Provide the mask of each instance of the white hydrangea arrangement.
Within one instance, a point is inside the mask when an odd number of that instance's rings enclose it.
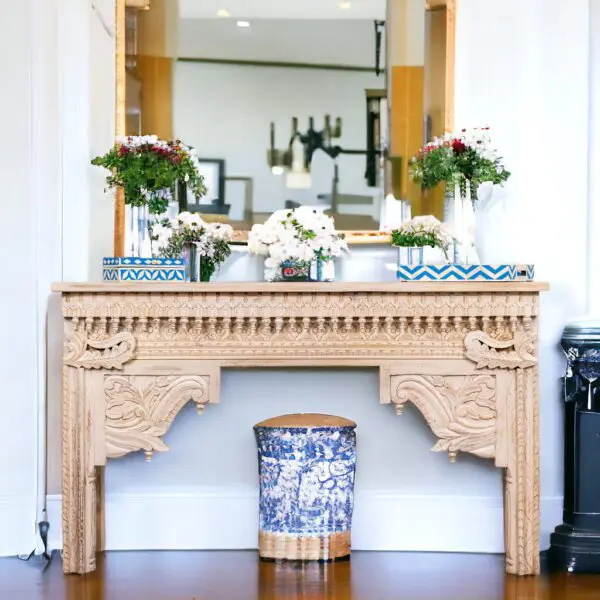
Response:
[[[265,268],[273,270],[278,269],[286,261],[309,263],[315,260],[322,260],[327,261],[339,256],[348,251],[348,246],[343,235],[336,232],[333,218],[326,215],[323,211],[307,206],[301,206],[295,209],[285,209],[274,212],[264,224],[254,225],[249,233],[248,246],[250,253],[265,257]]]
[[[230,225],[221,223],[207,223],[199,215],[188,212],[183,212],[173,219],[163,219],[155,223],[152,227],[152,236],[153,254],[163,257],[174,258],[182,256],[184,244],[195,244],[198,255],[202,257],[203,281],[207,281],[217,268],[231,253],[230,243],[233,233],[233,229]]]
[[[427,247],[440,248],[446,255],[448,248],[454,243],[454,238],[449,228],[432,215],[418,216],[405,222],[398,228],[391,232],[392,244],[398,247]]]

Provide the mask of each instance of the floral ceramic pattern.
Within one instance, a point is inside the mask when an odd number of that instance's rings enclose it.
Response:
[[[260,531],[293,535],[320,535],[349,531],[351,527],[356,456],[356,440],[354,427],[321,427],[317,428],[295,427],[276,428],[270,427],[255,427],[259,459],[260,491]]]

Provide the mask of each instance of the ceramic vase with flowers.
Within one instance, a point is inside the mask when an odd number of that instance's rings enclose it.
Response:
[[[126,209],[125,256],[151,257],[150,222],[154,216],[165,214],[173,199],[173,191],[178,181],[185,182],[188,189],[198,198],[206,193],[203,177],[199,174],[199,165],[195,150],[179,141],[164,141],[153,135],[147,136],[130,136],[117,138],[115,144],[107,153],[92,160],[92,165],[104,167],[111,172],[106,179],[109,188],[122,188]]]
[[[334,220],[321,210],[306,206],[275,211],[264,224],[253,225],[248,238],[248,246],[250,253],[265,257],[265,280],[270,281],[280,280],[299,281],[332,281],[335,277],[334,259],[349,250],[343,235],[335,231]]]
[[[411,175],[413,180],[421,184],[422,189],[432,189],[441,184],[445,186],[444,213],[444,222],[452,225],[458,248],[458,261],[463,262],[478,262],[477,233],[478,191],[482,185],[503,185],[510,176],[510,172],[506,170],[498,153],[492,146],[489,127],[464,129],[458,134],[450,134],[435,138],[421,149],[411,161]]]

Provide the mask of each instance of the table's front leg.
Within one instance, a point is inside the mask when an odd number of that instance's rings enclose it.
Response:
[[[540,571],[540,553],[539,549],[540,527],[540,501],[539,456],[537,367],[514,370],[514,383],[509,398],[507,415],[508,449],[508,466],[504,473],[506,573],[516,575],[537,575]]]
[[[63,371],[62,410],[63,447],[62,458],[62,516],[63,538],[63,569],[65,573],[86,573],[96,569],[97,530],[98,472],[97,466],[105,463],[105,449],[99,452],[96,446],[98,429],[102,430],[104,426],[103,404],[104,400],[101,386],[102,372],[122,369],[124,364],[131,360],[135,351],[136,341],[131,332],[118,332],[111,336],[102,335],[97,339],[89,337],[94,328],[93,319],[73,319],[65,321]],[[90,377],[91,372],[100,377]]]
[[[85,391],[85,369],[66,366],[63,369],[63,453],[62,478],[63,572],[83,574],[96,569],[96,506],[97,498],[96,483],[97,471],[93,459],[93,447],[91,443],[92,429],[92,415]]]

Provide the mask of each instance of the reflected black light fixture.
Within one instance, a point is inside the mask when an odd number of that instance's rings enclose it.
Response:
[[[341,154],[352,155],[367,155],[367,166],[365,177],[371,186],[375,186],[375,175],[372,163],[374,158],[380,153],[380,149],[375,147],[371,140],[367,150],[346,149],[331,142],[342,137],[342,120],[338,117],[333,125],[330,116],[326,115],[323,129],[319,131],[315,130],[313,117],[309,118],[308,130],[303,133],[298,130],[298,121],[296,117],[292,118],[292,131],[289,146],[285,149],[275,149],[275,123],[270,123],[270,147],[268,151],[268,164],[274,174],[279,175],[287,171],[287,187],[294,189],[311,187],[310,172],[310,167],[315,151],[321,150],[334,160]]]
[[[341,138],[342,132],[342,122],[340,118],[336,118],[333,126],[330,115],[325,115],[323,130],[318,131],[315,129],[314,118],[310,116],[308,130],[302,134],[298,128],[298,118],[292,117],[291,137],[287,149],[275,149],[275,123],[270,123],[270,148],[268,152],[268,164],[274,174],[281,174],[287,170],[287,187],[295,189],[311,187],[310,168],[314,152],[320,149],[333,158],[337,157],[342,151],[341,147],[332,145],[332,140]]]
[[[375,34],[375,73],[378,77],[381,73],[381,52],[383,33],[385,26],[385,21],[379,20],[374,20]]]

